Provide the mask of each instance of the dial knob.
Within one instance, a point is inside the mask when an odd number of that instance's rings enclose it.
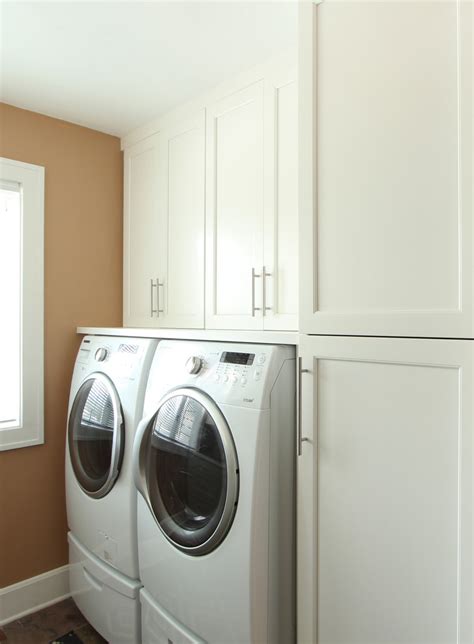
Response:
[[[95,353],[95,359],[99,362],[104,362],[108,355],[108,350],[100,346]]]
[[[187,370],[189,374],[197,374],[202,369],[203,363],[202,359],[196,356],[192,356],[187,360],[186,365],[186,370]]]

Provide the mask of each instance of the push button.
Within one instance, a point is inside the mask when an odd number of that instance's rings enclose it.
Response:
[[[264,353],[260,354],[259,354],[256,361],[258,365],[262,365],[265,363],[266,359],[266,354],[262,354]]]
[[[259,380],[261,379],[263,369],[256,369],[254,373],[254,380],[258,381]]]

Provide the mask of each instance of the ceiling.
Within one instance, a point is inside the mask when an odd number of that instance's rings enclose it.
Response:
[[[229,77],[286,49],[296,46],[297,2],[253,2],[227,1],[205,2],[63,1],[49,2],[1,1],[0,11],[0,101],[120,136],[201,93]]]

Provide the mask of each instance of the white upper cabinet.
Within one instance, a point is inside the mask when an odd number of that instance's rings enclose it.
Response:
[[[268,161],[265,170],[264,266],[263,270],[265,305],[264,329],[297,329],[298,291],[298,111],[297,70],[294,64],[279,64],[265,77],[265,157]]]
[[[159,133],[125,149],[125,219],[124,242],[124,326],[137,326],[202,328],[204,324],[204,221],[205,116],[203,110],[194,116],[169,122]]]
[[[279,61],[265,67],[260,81],[252,83],[212,103],[207,109],[206,228],[206,327],[211,328],[297,330],[298,254],[297,125],[297,96],[296,65]]]
[[[210,105],[207,111],[206,234],[207,238],[206,259],[207,263],[206,326],[212,328],[257,329],[262,327],[263,210],[264,204],[264,108],[263,80],[230,95]]]
[[[301,331],[314,334],[474,337],[473,257],[473,113],[472,109],[473,63],[472,47],[473,3],[452,1],[426,2],[334,2],[328,0],[314,7],[305,2],[301,8],[300,147],[301,278],[300,309]]]
[[[302,336],[300,346],[302,361],[302,435],[301,454],[298,459],[298,644],[359,644],[366,643],[389,644],[468,644],[474,640],[473,611],[473,525],[474,425],[472,392],[474,385],[474,342],[467,340]]]
[[[124,303],[124,325],[141,327],[296,330],[298,301],[298,193],[297,64],[286,55],[251,70],[122,139],[125,151]]]
[[[203,110],[189,119],[182,119],[160,132],[158,186],[158,212],[160,249],[157,294],[157,319],[160,327],[204,328],[204,253],[205,145],[205,114]]]
[[[124,155],[124,326],[141,327],[156,326],[155,314],[156,300],[156,280],[159,272],[158,251],[160,235],[158,217],[158,179],[159,157],[159,133],[126,149]]]

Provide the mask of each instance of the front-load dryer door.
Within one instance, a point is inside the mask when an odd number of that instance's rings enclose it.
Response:
[[[111,490],[118,476],[122,460],[124,444],[124,421],[118,394],[111,380],[102,373],[93,373],[84,380],[76,395],[70,412],[68,428],[68,440],[71,463],[78,483],[85,493],[94,498],[102,498]]]
[[[232,523],[238,499],[239,477],[237,456],[232,436],[224,416],[214,402],[200,391],[189,388],[181,388],[173,391],[163,398],[144,432],[140,458],[148,505],[164,535],[175,547],[192,555],[206,554],[217,547],[225,537]]]

